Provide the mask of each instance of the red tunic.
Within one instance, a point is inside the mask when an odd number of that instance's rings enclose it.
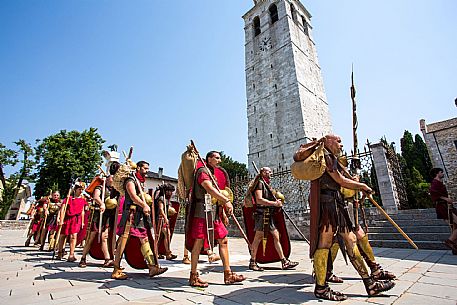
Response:
[[[48,202],[46,201],[41,200],[39,201],[38,201],[34,208],[35,209],[35,213],[34,218],[32,225],[32,231],[33,233],[37,232],[40,228],[41,224],[44,219],[43,214],[44,216],[44,204]]]
[[[68,204],[64,221],[62,228],[62,235],[66,235],[78,233],[81,229],[82,219],[81,214],[84,208],[87,204],[87,202],[84,198],[80,197],[81,198],[76,198],[70,197],[68,201],[65,199],[63,204]]]
[[[431,199],[435,205],[436,212],[438,220],[439,219],[443,219],[448,220],[449,216],[448,206],[446,201],[442,199],[439,198],[442,197],[448,197],[448,193],[444,183],[436,179],[433,179],[431,183],[430,190]]]
[[[187,249],[191,251],[193,247],[194,239],[204,239],[204,249],[209,249],[209,245],[207,231],[206,219],[193,214],[195,213],[195,205],[202,203],[195,202],[191,203],[194,207],[190,213],[187,221],[189,222],[188,227],[186,231],[186,245]],[[219,168],[214,168],[214,176],[216,180],[218,187],[222,190],[229,186],[229,182],[223,169]],[[228,231],[220,219],[213,221],[214,235],[215,240],[224,238],[228,235]],[[203,171],[196,177],[196,181],[200,186],[205,181],[212,181],[209,175]],[[198,162],[196,171],[203,166],[202,163]],[[219,210],[222,212],[222,209]]]

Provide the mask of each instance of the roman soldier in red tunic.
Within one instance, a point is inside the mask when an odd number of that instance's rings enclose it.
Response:
[[[175,188],[172,184],[166,183],[158,187],[154,193],[154,202],[156,229],[156,233],[158,237],[158,247],[159,259],[164,257],[168,260],[176,259],[178,255],[172,254],[170,247],[171,240],[179,209],[179,203],[170,201]]]
[[[224,284],[232,284],[244,281],[246,278],[231,271],[229,260],[228,247],[228,231],[226,227],[228,220],[225,212],[230,215],[233,211],[233,207],[228,197],[220,191],[229,186],[229,177],[225,170],[219,166],[221,159],[219,152],[211,151],[206,156],[206,163],[207,167],[197,165],[197,169],[194,178],[190,205],[187,212],[186,219],[186,247],[191,253],[191,268],[189,284],[196,287],[207,287],[208,283],[199,278],[197,268],[199,256],[202,250],[212,249],[213,245],[213,240],[216,240],[219,246],[219,253],[222,260],[224,271]],[[215,207],[215,212],[213,217],[211,199],[212,197],[219,203]],[[213,185],[213,181],[212,177],[216,179],[217,187]]]
[[[62,259],[64,252],[65,245],[67,237],[69,237],[70,249],[69,255],[67,261],[72,262],[77,261],[74,253],[77,241],[77,235],[78,233],[84,225],[83,221],[85,212],[85,208],[88,204],[85,198],[82,194],[83,189],[83,185],[77,183],[73,190],[73,194],[68,200],[64,198],[64,204],[62,205],[67,205],[66,209],[61,208],[60,219],[60,225],[62,225],[61,232],[58,243],[59,243],[57,259]],[[64,210],[65,210],[65,215],[62,215]]]
[[[32,236],[34,240],[34,245],[38,245],[40,242],[40,236],[46,215],[49,213],[47,208],[48,206],[48,198],[42,197],[37,201],[35,205],[31,207],[30,211],[30,215],[32,219],[31,224],[25,244],[25,246],[29,246]]]
[[[115,264],[113,260],[114,256],[111,246],[112,238],[115,238],[114,227],[115,215],[119,193],[111,187],[112,180],[112,176],[105,177],[105,184],[102,178],[94,179],[97,185],[92,188],[88,187],[86,190],[92,197],[94,204],[91,218],[88,238],[83,250],[82,256],[78,267],[84,268],[87,266],[86,257],[88,253],[95,259],[104,260],[104,263],[102,267],[111,267]],[[100,235],[100,240],[96,237]],[[103,192],[103,186],[105,189]]]
[[[47,209],[49,213],[47,217],[45,232],[44,236],[41,237],[42,242],[39,250],[44,250],[45,242],[47,238],[49,240],[49,244],[48,251],[52,251],[55,246],[55,235],[58,229],[58,221],[59,211],[62,204],[59,191],[54,191],[51,195],[50,201],[48,203],[48,207]]]

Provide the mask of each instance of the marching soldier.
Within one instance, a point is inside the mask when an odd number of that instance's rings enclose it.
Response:
[[[118,192],[111,187],[112,180],[112,176],[108,176],[104,185],[102,181],[96,181],[97,186],[93,189],[92,195],[94,203],[94,212],[89,230],[89,235],[87,243],[85,244],[80,262],[79,267],[84,268],[87,266],[86,257],[93,246],[100,246],[103,254],[104,262],[103,267],[113,267],[114,262],[111,258],[109,249],[108,248],[108,237],[110,232],[112,233],[114,229],[114,224],[117,202]],[[101,245],[97,243],[94,245],[93,243],[97,235],[101,235]],[[106,187],[103,193],[103,187]],[[100,222],[100,216],[102,217]]]
[[[45,197],[40,198],[32,208],[31,206],[31,212],[30,214],[32,219],[31,224],[25,244],[25,246],[29,246],[32,236],[34,240],[34,245],[38,245],[40,242],[40,235],[42,231],[42,226],[44,223],[45,218],[49,214],[48,209],[48,199]]]
[[[369,193],[372,191],[367,185],[344,177],[342,173],[342,169],[339,165],[336,157],[340,152],[342,147],[341,138],[335,135],[328,135],[323,139],[324,145],[327,150],[325,154],[326,167],[322,176],[311,183],[310,202],[311,211],[310,232],[311,243],[310,250],[310,255],[313,260],[316,279],[316,283],[314,293],[317,298],[325,299],[335,301],[341,301],[347,299],[347,296],[342,293],[331,290],[327,281],[327,266],[329,254],[329,250],[332,245],[334,236],[337,235],[338,240],[344,241],[345,250],[352,264],[363,280],[367,292],[369,296],[373,296],[390,289],[395,286],[395,283],[390,281],[377,281],[369,274],[361,254],[357,245],[357,238],[353,232],[353,227],[348,212],[345,208],[344,201],[341,191],[341,187],[357,190],[363,190]]]
[[[64,252],[67,236],[69,236],[70,250],[69,255],[67,261],[72,262],[77,261],[74,253],[77,241],[77,235],[78,233],[84,225],[83,221],[85,212],[84,210],[87,205],[87,201],[82,194],[83,188],[82,184],[76,184],[73,190],[73,195],[65,201],[66,208],[61,208],[60,214],[59,219],[60,217],[61,233],[58,243],[58,252],[57,259],[62,259]]]
[[[44,250],[45,242],[47,236],[49,240],[49,244],[48,251],[52,251],[55,246],[55,235],[58,228],[58,221],[59,211],[62,203],[60,197],[59,191],[54,191],[51,196],[50,201],[48,204],[48,210],[49,214],[47,218],[47,222],[45,231],[45,236],[42,237],[42,241],[43,241],[41,245],[40,250]]]
[[[142,261],[146,260],[149,271],[149,276],[152,277],[166,272],[169,268],[159,266],[157,256],[154,247],[154,242],[152,242],[154,237],[153,226],[151,220],[151,207],[142,199],[145,179],[145,176],[149,169],[149,164],[145,161],[139,161],[136,165],[136,171],[132,174],[128,175],[123,181],[123,190],[120,194],[125,193],[125,199],[123,207],[123,212],[121,221],[119,225],[120,229],[123,233],[119,239],[115,255],[114,269],[110,278],[121,280],[127,279],[127,276],[122,270],[120,263],[124,250],[136,253],[138,248],[130,248],[128,243],[134,238],[139,239],[141,253],[143,257]],[[112,163],[110,170],[110,175],[119,172],[120,163]],[[126,255],[127,261],[130,255]]]
[[[154,202],[155,214],[157,227],[157,231],[159,236],[159,242],[163,241],[163,245],[165,249],[165,256],[167,260],[172,260],[177,258],[177,255],[172,254],[170,247],[171,239],[170,226],[168,214],[169,210],[171,206],[170,201],[172,195],[175,190],[174,186],[168,183],[161,186],[156,191]],[[159,256],[159,258],[163,258],[163,256]]]
[[[228,232],[224,223],[228,225],[228,220],[224,210],[230,215],[233,213],[233,207],[228,197],[218,190],[223,190],[229,186],[229,178],[227,173],[219,166],[221,159],[219,152],[211,151],[206,155],[206,163],[207,167],[203,164],[197,169],[194,178],[191,200],[187,215],[186,230],[186,247],[191,253],[191,269],[189,281],[190,286],[206,288],[209,284],[198,277],[197,266],[200,252],[213,246],[212,241],[212,237],[216,240],[219,246],[219,253],[222,260],[224,271],[224,282],[226,285],[244,281],[246,278],[231,271],[229,260],[228,243]],[[213,222],[208,216],[207,207],[212,204],[208,200],[209,195],[217,200],[222,206],[216,205],[215,218]],[[216,182],[217,186],[213,184],[213,178]]]
[[[281,222],[281,229],[285,228],[285,221],[283,215],[274,215],[279,213],[278,209],[282,207],[283,203],[280,199],[276,199],[270,186],[269,186],[272,170],[267,167],[263,167],[251,185],[249,191],[252,192],[255,203],[255,207],[253,215],[254,219],[254,226],[253,230],[255,233],[252,245],[251,257],[249,265],[249,269],[255,271],[263,271],[263,268],[258,265],[256,259],[261,241],[263,242],[262,249],[263,256],[266,256],[267,237],[270,233],[273,238],[274,247],[281,263],[283,270],[295,268],[299,263],[291,261],[284,255],[283,248],[281,244],[280,235],[290,248],[290,242],[287,231],[279,233],[277,226],[277,222]],[[264,257],[264,261],[269,262],[277,261],[277,259]],[[267,253],[272,254],[271,249]]]

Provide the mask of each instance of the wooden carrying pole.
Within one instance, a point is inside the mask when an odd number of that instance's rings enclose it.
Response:
[[[367,193],[364,191],[363,191],[366,196],[372,204],[376,206],[378,209],[386,218],[398,231],[398,232],[402,234],[405,239],[417,250],[418,248],[417,246],[409,237],[395,222],[382,208],[372,197],[372,195]]]
[[[62,205],[60,214],[61,216],[59,220],[58,230],[57,231],[56,235],[55,242],[57,246],[58,247],[54,246],[53,252],[52,259],[54,259],[56,251],[56,247],[58,249],[60,244],[59,240],[61,232],[65,217],[66,213],[66,210],[69,203],[71,192],[73,188],[73,184],[72,184],[69,189],[66,199],[66,203]],[[65,248],[65,241],[64,244],[63,248]]]

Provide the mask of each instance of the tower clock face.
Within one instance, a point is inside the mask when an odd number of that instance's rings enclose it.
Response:
[[[259,45],[260,52],[261,51],[265,51],[272,48],[271,37],[267,37],[263,38]]]

